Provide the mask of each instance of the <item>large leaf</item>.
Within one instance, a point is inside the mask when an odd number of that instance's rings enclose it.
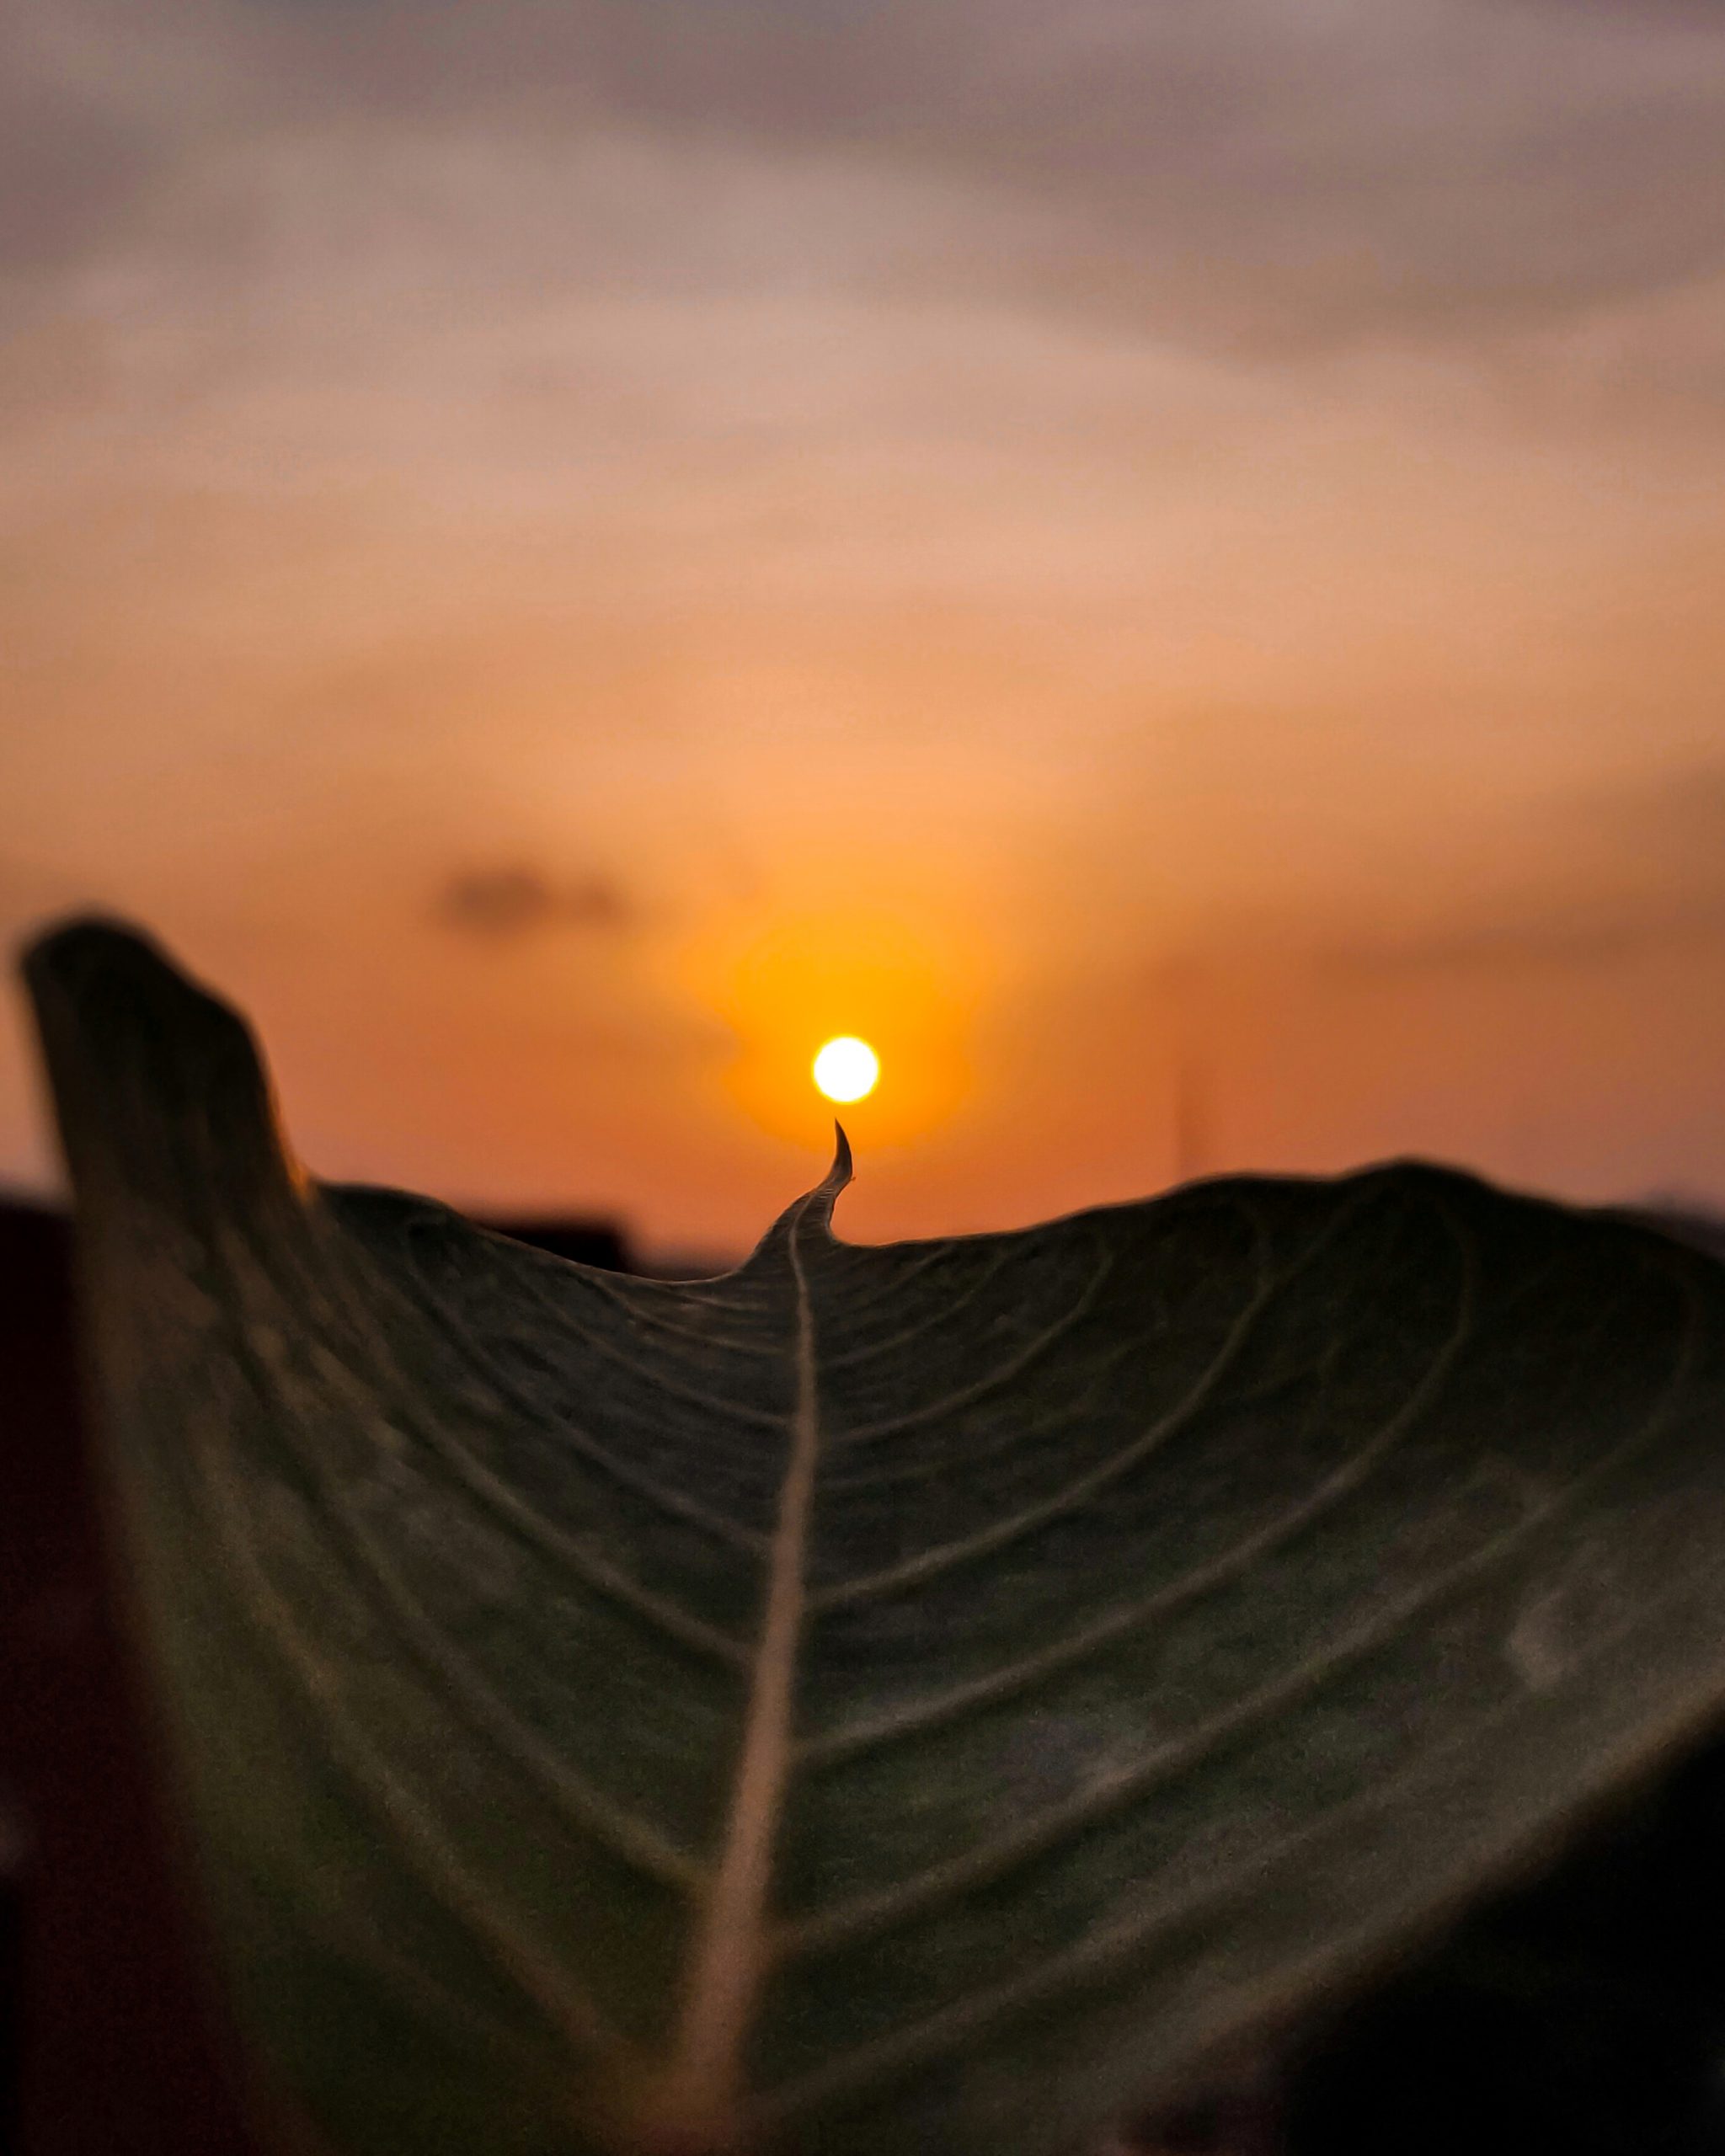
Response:
[[[1717,1707],[1725,1683],[1725,1273],[1650,1233],[1406,1165],[1334,1181],[1230,1179],[1012,1234],[863,1248],[830,1232],[847,1155],[729,1276],[676,1286],[590,1272],[481,1232],[425,1199],[310,1182],[286,1156],[245,1028],[129,934],[83,924],[39,944],[29,963],[84,1225],[112,1450],[237,1983],[275,2080],[342,2152],[777,2146],[828,2151],[1049,2151],[1458,1903]]]

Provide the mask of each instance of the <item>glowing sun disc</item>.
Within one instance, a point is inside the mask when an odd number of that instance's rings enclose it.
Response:
[[[817,1088],[830,1101],[847,1103],[862,1098],[874,1088],[879,1072],[879,1059],[866,1042],[854,1037],[846,1036],[830,1039],[814,1058],[813,1072]]]

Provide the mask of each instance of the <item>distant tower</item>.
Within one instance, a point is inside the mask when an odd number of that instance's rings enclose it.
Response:
[[[1199,1069],[1190,1052],[1182,1049],[1176,1059],[1173,1072],[1172,1121],[1173,1182],[1184,1183],[1204,1172],[1208,1150],[1204,1100]]]

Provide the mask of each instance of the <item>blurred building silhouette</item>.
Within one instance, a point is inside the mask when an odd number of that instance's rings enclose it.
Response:
[[[572,1219],[553,1216],[482,1219],[481,1225],[568,1260],[606,1270],[633,1273],[640,1269],[624,1230],[616,1223],[604,1219]]]

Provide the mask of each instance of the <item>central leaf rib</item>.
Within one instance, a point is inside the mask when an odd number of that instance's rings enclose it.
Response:
[[[814,1319],[800,1241],[811,1212],[822,1223],[849,1162],[843,1145],[832,1177],[798,1205],[789,1225],[788,1254],[795,1292],[794,1392],[785,1477],[769,1557],[766,1589],[720,1862],[697,1928],[680,2020],[656,2109],[665,2127],[695,2147],[723,2147],[734,2142],[744,2101],[743,2052],[767,1958],[767,1910],[777,1837],[790,1760],[795,1678],[806,1604],[806,1561],[820,1444],[820,1413]]]

